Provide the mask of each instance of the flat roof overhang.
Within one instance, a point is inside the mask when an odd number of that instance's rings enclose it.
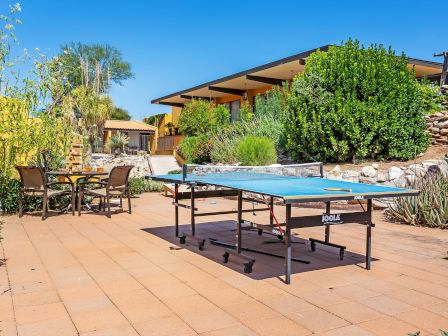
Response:
[[[326,45],[321,47],[297,54],[272,62],[243,71],[211,81],[152,100],[151,103],[181,107],[193,97],[211,99],[232,95],[234,95],[236,99],[241,97],[243,91],[265,88],[266,86],[278,84],[283,81],[290,80],[298,73],[303,71],[306,60],[306,58],[316,51],[327,51],[331,45]],[[411,58],[407,58],[409,68],[415,67],[416,78],[430,77],[441,73],[443,64],[441,63]]]

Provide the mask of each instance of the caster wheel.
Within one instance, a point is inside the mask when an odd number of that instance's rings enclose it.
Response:
[[[179,238],[179,243],[181,244],[185,244],[186,242],[186,236],[185,234],[180,237]]]
[[[345,250],[341,249],[339,254],[340,258],[340,260],[343,260],[344,258],[344,251]]]
[[[200,251],[203,251],[205,246],[205,240],[201,240],[203,241],[198,242],[198,247]]]
[[[244,263],[244,273],[248,273],[246,274],[252,273],[253,262],[252,261],[248,261],[250,262]]]
[[[223,259],[223,263],[228,263],[229,257],[230,256],[228,252],[226,252],[222,255]]]
[[[261,236],[263,232],[263,230],[262,229],[258,229],[258,235],[260,235]]]
[[[311,250],[314,252],[316,249],[316,243],[315,242],[311,242]]]
[[[282,241],[283,241],[284,237],[281,235],[277,235],[277,238]]]

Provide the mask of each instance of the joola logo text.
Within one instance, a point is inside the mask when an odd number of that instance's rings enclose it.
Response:
[[[342,221],[340,217],[340,214],[323,214],[322,217],[322,223],[334,224],[338,224],[342,223]]]

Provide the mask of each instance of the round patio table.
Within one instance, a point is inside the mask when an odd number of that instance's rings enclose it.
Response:
[[[80,178],[84,182],[89,181],[91,178],[99,176],[105,176],[109,174],[108,172],[102,172],[92,171],[88,172],[84,171],[48,171],[45,175],[50,176],[64,177],[66,178],[75,185],[75,208],[78,203],[79,186],[77,182]],[[63,212],[69,211],[72,208],[70,203],[66,208],[61,211]],[[82,204],[87,207],[89,210],[93,210],[88,203]],[[73,180],[76,176],[76,180],[74,182]]]

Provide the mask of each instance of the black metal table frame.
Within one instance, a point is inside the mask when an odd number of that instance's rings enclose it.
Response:
[[[269,195],[269,206],[265,208],[247,209],[243,209],[243,200],[261,202],[257,200],[243,197],[243,190],[236,190],[232,189],[222,190],[217,190],[195,191],[196,187],[202,185],[194,183],[189,183],[190,192],[179,193],[179,184],[175,183],[173,204],[175,208],[175,231],[176,237],[179,237],[179,208],[185,208],[190,210],[191,222],[191,235],[195,237],[195,221],[196,217],[230,214],[237,214],[236,252],[241,255],[242,239],[242,235],[243,213],[258,211],[270,211],[270,225],[258,225],[253,223],[256,227],[265,231],[276,229],[273,219],[273,214],[274,196]],[[371,269],[371,230],[374,225],[372,223],[372,198],[367,198],[367,209],[359,212],[341,213],[331,214],[331,200],[313,199],[314,202],[320,202],[324,201],[326,204],[326,211],[322,215],[302,216],[293,217],[291,214],[291,208],[293,203],[301,203],[310,202],[310,200],[296,201],[292,202],[284,199],[286,223],[284,223],[285,257],[285,283],[289,284],[291,280],[291,261],[292,257],[291,234],[291,229],[321,226],[325,226],[325,240],[309,239],[314,243],[318,243],[334,247],[346,249],[344,247],[330,242],[330,226],[335,225],[356,223],[366,225],[366,269]],[[237,196],[237,210],[207,212],[197,213],[197,209],[194,202],[196,198],[226,197]],[[179,203],[184,199],[190,199],[190,205]]]

